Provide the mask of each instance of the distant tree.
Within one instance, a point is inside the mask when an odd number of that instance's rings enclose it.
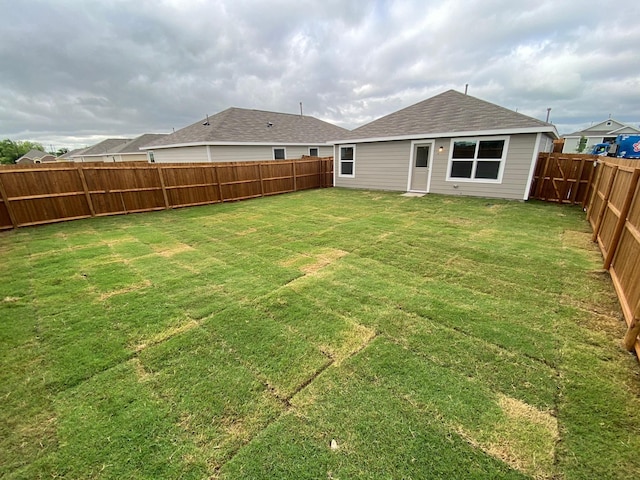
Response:
[[[13,141],[9,139],[5,139],[0,142],[0,163],[5,164],[13,164],[18,159],[33,149],[39,150],[45,153],[45,150],[41,144],[28,141]]]
[[[55,156],[59,157],[60,156],[65,154],[69,152],[69,149],[65,147],[62,147],[55,152]]]
[[[579,153],[585,152],[584,151],[587,145],[588,140],[587,137],[583,136],[580,137],[576,150],[578,154]]]

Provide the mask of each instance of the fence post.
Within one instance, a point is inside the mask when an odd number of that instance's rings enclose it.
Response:
[[[293,185],[293,190],[294,192],[297,191],[297,184],[296,173],[295,160],[293,160],[292,163],[292,167]]]
[[[156,167],[161,186],[162,191],[165,205],[165,209],[169,209],[170,207],[169,201],[163,176],[162,170],[159,164],[156,164]]]
[[[592,237],[592,241],[595,242],[597,239],[600,229],[604,215],[607,209],[609,200],[614,182],[617,174],[618,166],[614,165],[612,168],[611,178],[610,179],[605,190],[603,201],[602,205],[597,218]],[[597,194],[597,192],[594,193]]]
[[[222,187],[220,181],[218,169],[218,165],[213,165],[215,180],[217,184],[220,202],[221,204],[224,200]]]
[[[260,162],[258,163],[259,175],[261,191],[260,189],[262,198],[264,195],[264,183],[263,179],[262,166],[263,166],[262,162]]]
[[[12,207],[9,202],[9,198],[6,192],[4,185],[2,181],[2,175],[0,175],[0,194],[6,207],[8,213],[14,229],[18,227],[18,223],[14,213]]]
[[[582,205],[583,210],[587,209],[588,210],[590,209],[593,201],[593,194],[596,189],[594,189],[598,184],[600,178],[601,168],[597,168],[600,164],[597,160],[593,160],[593,167],[590,174],[587,186],[587,191],[583,200]],[[596,174],[596,178],[594,180],[594,174]]]
[[[95,210],[93,204],[84,172],[81,162],[76,167],[83,187],[85,194],[86,201],[92,217],[96,217]]]
[[[607,252],[607,255],[604,262],[603,267],[606,271],[610,268],[612,261],[617,250],[624,226],[635,194],[638,181],[640,177],[640,169],[635,169],[632,178],[630,185],[620,212],[620,216],[616,224],[610,246]]]
[[[629,351],[633,351],[635,347],[638,335],[640,334],[640,301],[638,301],[635,310],[634,315],[629,325],[623,341],[624,347]]]

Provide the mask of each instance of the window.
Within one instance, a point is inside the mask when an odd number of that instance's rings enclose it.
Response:
[[[148,151],[148,159],[150,163],[155,163],[154,154],[154,152],[150,151]]]
[[[345,145],[340,147],[339,154],[339,177],[355,177],[355,145]]]
[[[284,148],[273,148],[273,156],[274,160],[282,160],[286,158],[286,149]]]
[[[420,167],[424,168],[428,167],[429,155],[429,146],[418,146],[416,149],[415,167]]]
[[[449,162],[449,170],[448,180],[476,181],[493,183],[500,182],[507,151],[508,138],[501,137],[499,138],[452,140],[451,156]]]
[[[309,156],[314,157],[318,157],[319,155],[319,148],[317,147],[309,147]]]

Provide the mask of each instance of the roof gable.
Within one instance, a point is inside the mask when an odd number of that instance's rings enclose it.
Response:
[[[114,149],[120,148],[125,144],[131,141],[131,139],[121,138],[111,138],[98,143],[93,146],[88,148],[76,156],[98,156],[113,153]]]
[[[36,149],[32,149],[29,151],[18,159],[17,158],[16,162],[23,159],[28,159],[32,160],[39,159],[47,155],[47,153],[43,151]]]
[[[592,137],[615,136],[619,134],[636,134],[640,133],[640,129],[623,123],[613,119],[608,119],[597,124],[581,130],[568,134],[564,135],[564,137],[574,137],[579,136]]]
[[[493,131],[524,129],[539,129],[539,131],[555,131],[553,125],[482,100],[453,90],[450,90],[385,116],[350,132],[346,139],[358,139],[400,137],[412,135],[464,132]]]
[[[343,136],[348,130],[310,116],[237,108],[233,107],[192,124],[146,146],[145,148],[195,144],[208,144],[212,145],[229,143],[278,144],[319,144],[333,138]]]

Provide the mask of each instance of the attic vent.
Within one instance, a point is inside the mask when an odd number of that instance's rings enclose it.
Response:
[[[607,126],[611,126],[612,124],[612,122],[611,121],[607,121],[606,124]]]
[[[273,126],[273,123],[272,122],[268,122],[267,125],[268,129],[269,128]]]

